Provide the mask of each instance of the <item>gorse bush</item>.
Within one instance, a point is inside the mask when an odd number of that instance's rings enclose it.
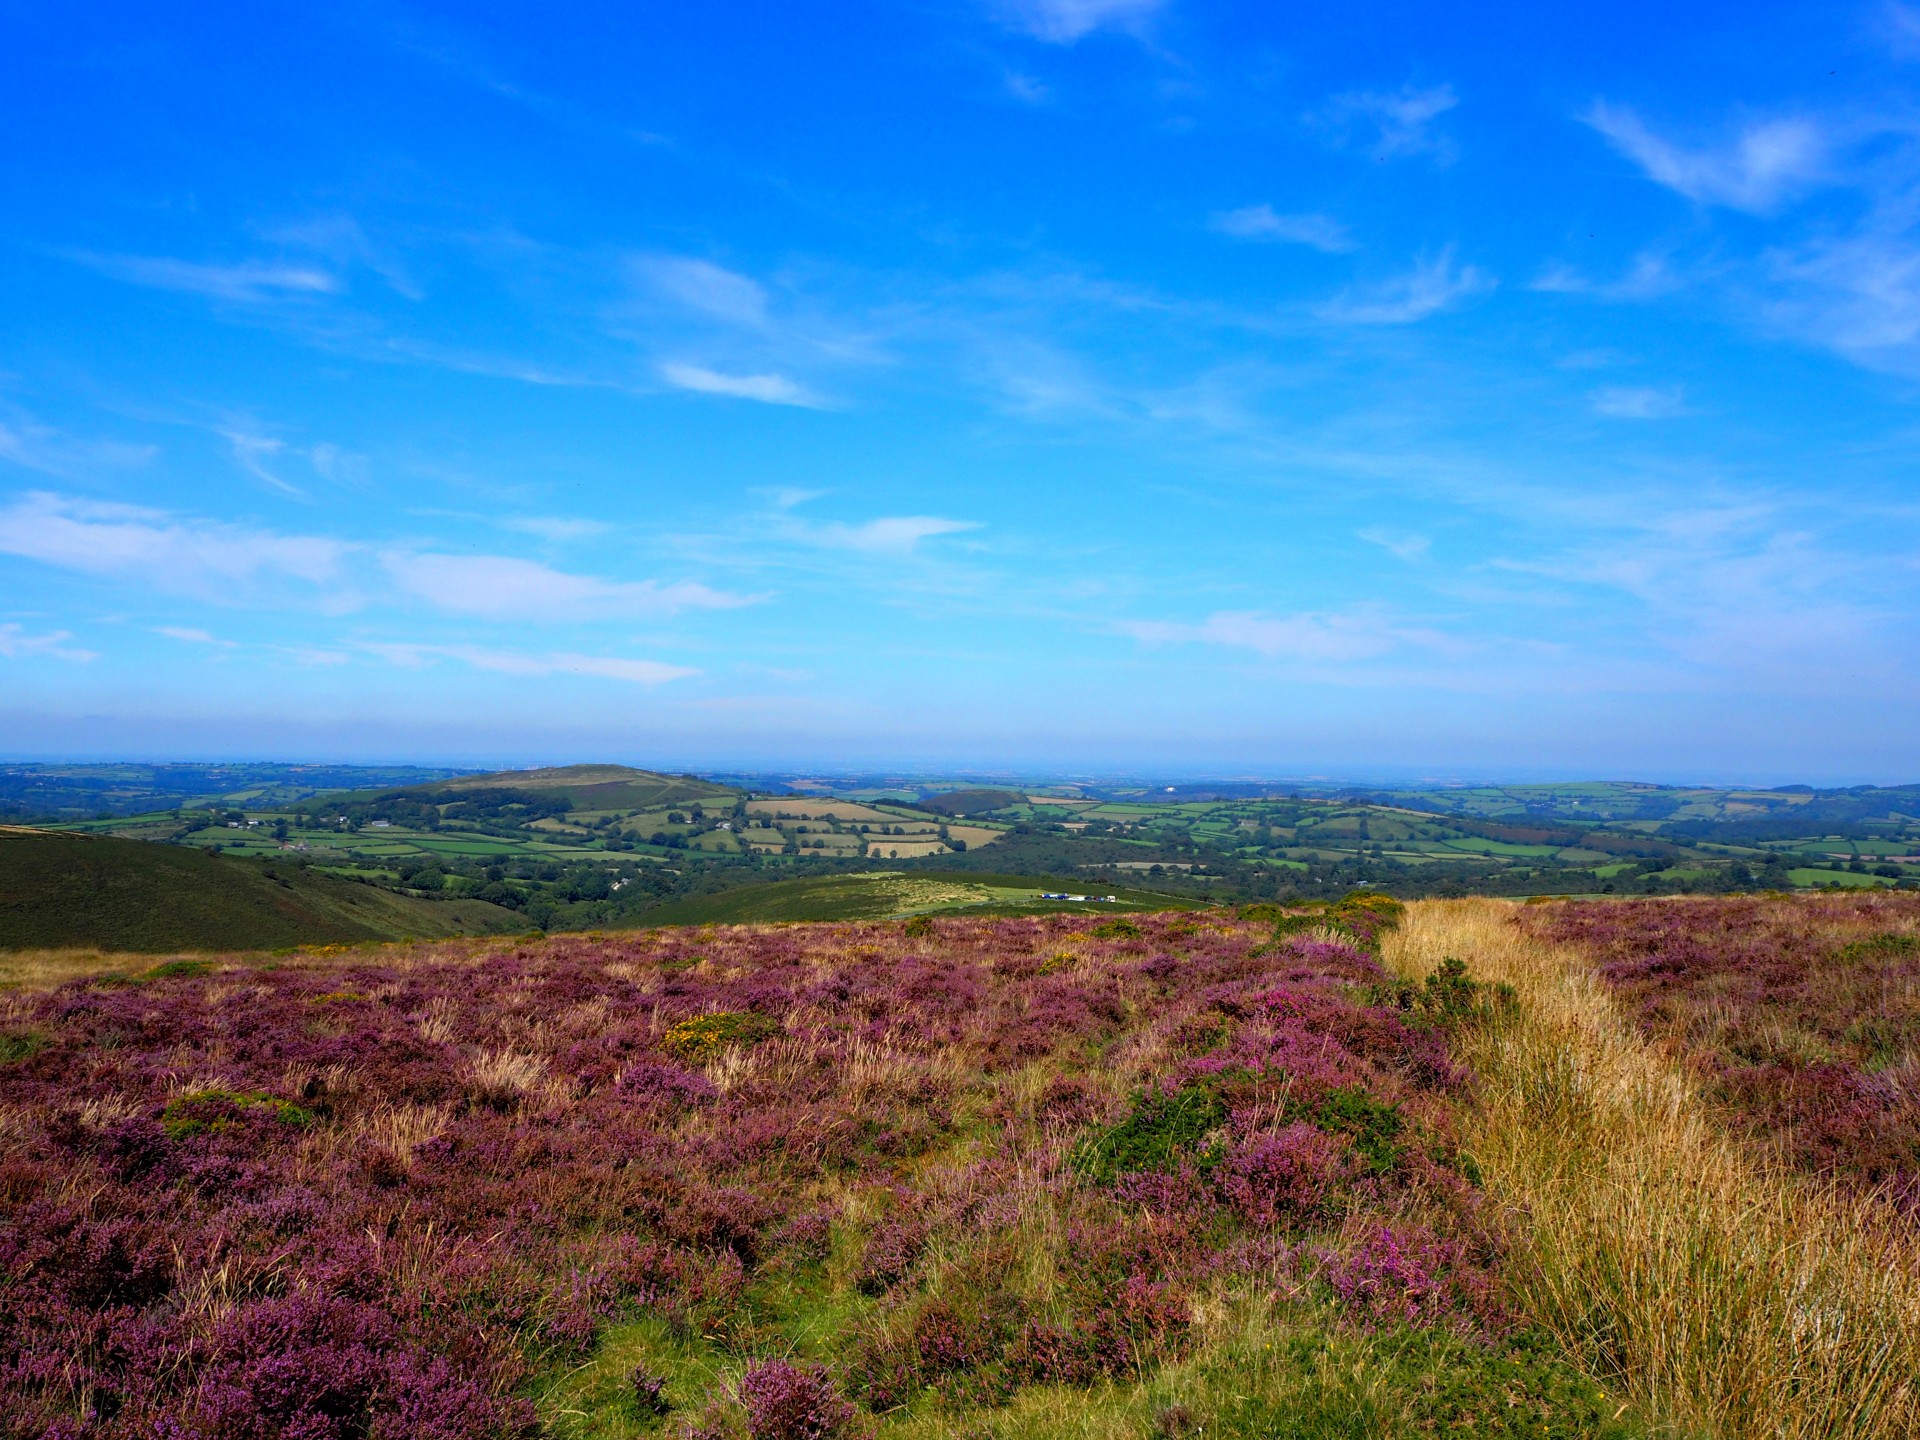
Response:
[[[1164,1172],[1186,1165],[1205,1171],[1219,1163],[1222,1152],[1217,1134],[1228,1121],[1225,1103],[1208,1087],[1194,1086],[1169,1094],[1150,1092],[1136,1096],[1130,1113],[1116,1125],[1084,1142],[1076,1153],[1075,1164],[1089,1177],[1110,1183],[1120,1175],[1132,1172]]]
[[[675,1024],[664,1037],[663,1046],[670,1053],[682,1059],[698,1063],[707,1060],[729,1046],[752,1043],[778,1031],[778,1025],[763,1015],[724,1012],[717,1012],[688,1018]]]

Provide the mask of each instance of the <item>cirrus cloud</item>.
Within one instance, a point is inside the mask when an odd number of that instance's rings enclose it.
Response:
[[[1582,118],[1652,180],[1694,201],[1757,213],[1767,211],[1824,177],[1829,162],[1830,142],[1822,128],[1803,118],[1783,118],[1752,122],[1724,145],[1689,148],[1655,134],[1633,110],[1597,101]]]
[[[1319,307],[1322,318],[1342,323],[1364,325],[1393,325],[1413,323],[1453,307],[1462,301],[1492,291],[1498,282],[1492,276],[1472,265],[1457,265],[1450,247],[1436,255],[1421,259],[1409,272],[1371,285],[1356,288]]]
[[[562,652],[535,653],[467,645],[394,644],[366,642],[358,648],[407,668],[421,668],[442,659],[463,663],[480,670],[518,676],[539,677],[570,674],[652,686],[698,675],[696,669],[653,660]]]
[[[298,580],[318,587],[338,580],[347,546],[322,537],[279,534],[245,526],[176,517],[143,507],[93,501],[43,492],[29,492],[0,507],[0,552],[100,577],[136,580],[162,590],[229,594],[233,586],[273,578]]]
[[[403,591],[446,612],[500,620],[590,620],[671,615],[682,610],[735,608],[753,603],[755,598],[725,593],[696,582],[612,581],[560,571],[536,562],[507,556],[462,556],[425,552],[389,552],[381,557],[386,572]]]
[[[334,295],[343,288],[339,277],[325,268],[304,262],[246,261],[228,264],[192,262],[176,258],[72,252],[70,258],[97,271],[127,283],[235,302],[255,303],[301,296]]]
[[[86,663],[99,658],[98,653],[68,645],[73,638],[72,631],[62,630],[30,635],[19,622],[0,623],[0,657],[8,659],[24,659],[42,656],[77,663]]]
[[[1005,0],[997,7],[1004,25],[1047,43],[1070,45],[1101,29],[1139,30],[1163,8],[1167,0]]]
[[[661,378],[675,388],[701,393],[754,400],[763,403],[816,409],[825,407],[825,400],[806,387],[778,373],[732,374],[689,363],[669,362],[658,367]]]
[[[1322,214],[1279,214],[1267,203],[1216,213],[1211,219],[1212,229],[1235,238],[1259,241],[1277,241],[1304,244],[1327,253],[1343,253],[1354,249],[1353,241],[1341,222]]]
[[[1258,611],[1217,611],[1198,623],[1159,621],[1126,622],[1121,631],[1148,645],[1194,643],[1249,650],[1268,659],[1339,663],[1372,660],[1410,643],[1431,649],[1448,648],[1445,638],[1431,631],[1401,625],[1371,608],[1335,612],[1303,612],[1278,616]]]

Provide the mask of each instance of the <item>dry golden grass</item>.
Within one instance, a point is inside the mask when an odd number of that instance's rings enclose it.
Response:
[[[1520,995],[1518,1017],[1465,1042],[1482,1082],[1462,1123],[1515,1248],[1512,1270],[1522,1303],[1606,1384],[1667,1419],[1677,1432],[1736,1440],[1920,1436],[1920,1245],[1869,1201],[1779,1170],[1714,1127],[1711,1110],[1686,1074],[1640,1038],[1578,953],[1531,940],[1510,923],[1512,907],[1501,901],[1419,902],[1385,947],[1388,964],[1416,978],[1450,954],[1466,961],[1476,978],[1508,982]]]
[[[144,971],[172,957],[147,954],[125,954],[86,949],[0,951],[0,987],[34,990],[51,989],[72,980],[115,971],[132,974]]]

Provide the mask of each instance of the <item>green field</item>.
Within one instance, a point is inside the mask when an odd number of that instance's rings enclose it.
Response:
[[[1194,907],[1192,900],[1135,889],[1089,888],[1082,883],[1019,876],[883,871],[787,880],[737,888],[661,907],[646,914],[646,925],[737,924],[896,918],[918,914],[963,913],[974,915],[1075,912],[1097,915]],[[1043,901],[1044,891],[1114,895],[1114,901]]]

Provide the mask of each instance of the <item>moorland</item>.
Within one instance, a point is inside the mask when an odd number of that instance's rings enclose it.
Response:
[[[796,925],[707,925],[177,957],[0,956],[0,1435],[26,1437],[581,1437],[1122,1436],[1897,1437],[1920,1430],[1919,1137],[1907,1079],[1920,1059],[1920,896],[1878,892],[1549,901],[1394,900],[1364,891],[1337,900],[1121,914],[941,914]]]

